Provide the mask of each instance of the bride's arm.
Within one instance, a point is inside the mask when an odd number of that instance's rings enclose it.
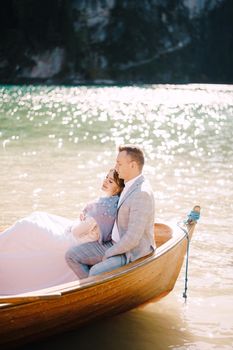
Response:
[[[86,205],[80,214],[80,215],[79,217],[80,221],[85,221],[86,219],[89,208],[89,205]]]
[[[72,226],[71,229],[71,231],[74,237],[78,239],[82,238],[86,237],[84,238],[91,241],[98,240],[99,238],[99,230],[96,222],[92,217],[88,217],[83,221],[75,221]]]

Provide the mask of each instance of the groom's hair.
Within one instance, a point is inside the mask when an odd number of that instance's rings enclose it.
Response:
[[[124,145],[120,145],[118,148],[118,150],[119,152],[126,151],[127,155],[129,155],[133,161],[135,161],[138,165],[141,171],[144,165],[145,160],[144,159],[144,154],[142,150],[138,145],[126,144]]]

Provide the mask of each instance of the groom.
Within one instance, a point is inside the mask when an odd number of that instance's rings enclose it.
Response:
[[[149,254],[155,249],[154,234],[154,199],[151,187],[142,174],[144,162],[144,156],[143,152],[138,146],[132,145],[121,145],[118,150],[118,154],[115,168],[120,178],[124,180],[125,186],[119,198],[117,215],[110,239],[111,240],[101,243],[97,241],[86,243],[70,248],[66,254],[66,259],[67,263],[74,272],[80,279],[112,270]]]

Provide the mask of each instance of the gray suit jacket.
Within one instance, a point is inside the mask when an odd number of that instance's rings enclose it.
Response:
[[[105,256],[108,257],[126,253],[127,263],[149,254],[155,249],[154,232],[154,199],[153,192],[149,184],[145,179],[144,176],[140,176],[132,185],[128,190],[122,199],[120,199],[120,203],[117,214],[116,222],[119,230],[120,240],[111,247],[105,252]]]

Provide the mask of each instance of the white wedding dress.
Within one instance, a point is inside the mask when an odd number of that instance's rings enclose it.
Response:
[[[8,295],[21,293],[40,289],[72,281],[77,280],[77,276],[74,273],[68,266],[65,260],[65,254],[70,247],[90,240],[87,236],[78,241],[71,233],[66,233],[65,229],[74,222],[66,218],[43,212],[33,212],[31,215],[18,221],[12,226],[0,233],[0,295]]]

